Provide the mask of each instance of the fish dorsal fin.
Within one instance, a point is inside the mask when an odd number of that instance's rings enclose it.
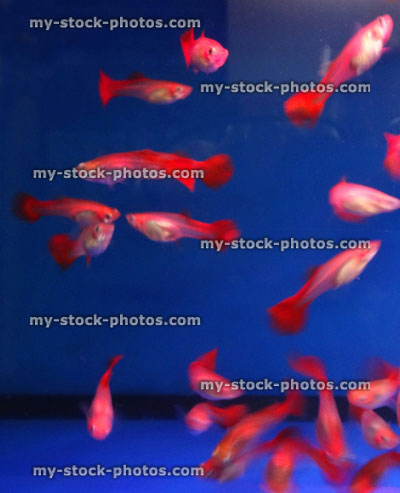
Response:
[[[341,183],[347,183],[346,177],[344,176],[342,176],[340,182]]]
[[[143,80],[148,79],[143,73],[139,72],[132,72],[128,77],[129,80]]]
[[[308,268],[305,275],[306,281],[310,280],[316,273],[319,269],[320,267],[319,265],[315,265]]]
[[[174,155],[178,157],[180,157],[190,159],[190,157],[185,151],[177,150],[179,151],[174,151],[173,154]]]
[[[396,142],[399,137],[399,136],[389,133],[385,132],[384,134],[385,140],[386,138],[387,143],[389,146],[396,143]]]
[[[215,371],[217,354],[218,354],[218,349],[216,348],[199,357],[196,361],[199,365],[206,369],[213,371]]]
[[[192,219],[192,215],[190,213],[187,209],[183,209],[180,213],[180,214],[189,219]]]
[[[205,32],[203,28],[201,35],[199,36],[202,38],[206,37],[205,36]]]

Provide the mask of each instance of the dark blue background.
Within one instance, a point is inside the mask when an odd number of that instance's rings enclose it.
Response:
[[[400,197],[400,185],[392,182],[381,166],[386,149],[383,131],[400,132],[399,83],[400,4],[382,1],[314,0],[281,1],[119,1],[107,2],[2,2],[2,47],[0,56],[2,241],[1,256],[2,299],[0,341],[1,393],[92,393],[109,355],[125,353],[113,380],[113,392],[162,394],[189,393],[186,368],[190,360],[217,346],[220,350],[218,369],[228,377],[280,379],[288,375],[286,356],[292,352],[315,353],[326,361],[332,379],[348,379],[361,376],[359,370],[366,356],[379,355],[397,364],[400,338],[399,269],[399,213],[378,216],[362,224],[344,224],[332,215],[327,199],[328,191],[342,176]],[[180,245],[154,243],[131,229],[124,219],[119,219],[110,249],[87,269],[82,258],[66,272],[60,272],[46,249],[51,234],[77,231],[67,219],[45,218],[32,225],[19,222],[11,213],[12,197],[23,190],[43,200],[61,195],[99,200],[124,212],[189,210],[199,220],[235,219],[245,238],[368,238],[384,240],[380,252],[358,281],[322,297],[312,307],[307,331],[296,337],[280,338],[267,327],[264,309],[295,292],[302,285],[307,268],[331,258],[330,251],[228,251],[222,254],[201,250],[195,240],[183,240]],[[360,81],[372,83],[371,94],[334,95],[327,103],[322,119],[313,131],[292,128],[283,114],[281,95],[199,94],[199,82],[316,81],[323,47],[329,44],[335,57],[354,32],[357,21],[364,25],[385,12],[393,15],[395,27],[388,54]],[[32,168],[68,168],[99,155],[145,148],[163,151],[184,150],[198,160],[222,152],[230,154],[236,167],[233,180],[216,192],[198,183],[193,194],[176,181],[138,182],[109,187],[82,181],[57,180],[52,183],[32,179]],[[200,18],[207,36],[218,40],[231,51],[226,65],[211,76],[187,72],[179,43],[180,30],[43,30],[29,29],[29,18],[94,17]],[[195,87],[189,99],[161,108],[138,100],[119,98],[102,108],[97,91],[98,69],[120,80],[138,69],[153,78],[181,81]],[[29,315],[102,314],[201,315],[204,324],[199,328],[185,327],[55,327],[48,329],[28,326]]]

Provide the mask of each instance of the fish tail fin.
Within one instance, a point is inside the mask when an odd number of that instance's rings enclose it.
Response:
[[[13,208],[13,213],[20,219],[29,222],[35,222],[42,216],[37,212],[36,208],[39,203],[39,201],[32,196],[26,193],[19,193],[14,197]]]
[[[302,446],[302,450],[318,465],[323,472],[327,479],[331,482],[335,484],[340,484],[345,482],[348,478],[349,473],[351,468],[351,463],[346,461],[339,463],[329,458],[329,457],[325,452],[314,447],[305,442]]]
[[[191,176],[187,178],[178,177],[176,179],[192,192],[194,191],[195,187],[195,178]]]
[[[183,33],[180,37],[180,42],[181,46],[184,56],[187,68],[189,68],[191,61],[192,56],[191,53],[194,43],[194,29],[192,28]]]
[[[322,361],[318,358],[314,356],[305,356],[303,357],[293,357],[289,358],[289,364],[293,370],[301,374],[322,382],[327,382],[327,377],[324,365]]]
[[[58,234],[51,237],[48,244],[49,250],[52,256],[61,269],[65,270],[69,268],[79,255],[75,255],[75,246],[76,242],[69,236],[65,234]]]
[[[355,404],[350,404],[349,407],[349,415],[354,419],[357,421],[361,421],[362,416],[365,411],[365,409],[359,407],[354,405]]]
[[[213,420],[220,426],[224,428],[228,428],[235,425],[238,422],[246,415],[248,414],[248,407],[243,404],[238,404],[221,409],[215,406],[210,405],[209,407],[211,412],[213,416]]]
[[[394,144],[395,144],[399,137],[393,134],[385,132],[384,135],[384,137],[389,147],[390,146]]]
[[[211,231],[212,239],[218,242],[223,241],[223,245],[221,249],[222,250],[226,249],[225,243],[230,243],[235,240],[239,237],[240,233],[234,221],[230,220],[220,220],[211,224]],[[218,248],[218,243],[214,245]]]
[[[207,186],[213,189],[218,188],[229,181],[233,174],[233,165],[231,160],[229,156],[225,154],[218,154],[206,160],[202,163],[202,169],[204,173],[204,178],[202,178],[203,183]]]
[[[106,106],[109,101],[115,96],[114,89],[114,80],[107,75],[101,70],[100,71],[99,78],[99,82],[98,86],[100,98],[103,106]]]
[[[325,103],[328,96],[324,94],[309,91],[305,93],[297,93],[291,96],[284,104],[284,112],[293,125],[302,127],[313,126],[317,123],[324,108]]]
[[[300,416],[304,414],[305,403],[305,399],[301,392],[297,390],[293,390],[287,393],[286,402],[289,407],[289,414],[293,416]]]
[[[307,317],[307,310],[309,303],[300,305],[298,296],[294,295],[280,302],[267,310],[273,327],[281,334],[289,335],[297,333],[303,328]]]
[[[108,362],[106,371],[101,379],[100,384],[103,387],[108,387],[110,383],[111,378],[113,369],[118,362],[123,358],[123,355],[118,355],[111,357]]]
[[[216,348],[200,356],[196,361],[197,364],[202,367],[212,371],[215,371],[216,365],[216,361],[218,353],[218,349]]]

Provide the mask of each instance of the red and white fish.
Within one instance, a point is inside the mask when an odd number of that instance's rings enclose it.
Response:
[[[340,253],[316,269],[306,284],[294,295],[280,302],[267,310],[271,318],[273,327],[283,334],[293,334],[299,332],[304,325],[306,320],[308,307],[313,301],[325,292],[347,284],[357,278],[377,253],[381,245],[381,241],[371,241],[368,249],[364,248],[348,249]]]
[[[284,104],[284,111],[291,122],[297,126],[313,125],[318,121],[327,100],[341,84],[360,75],[371,68],[381,57],[385,50],[385,46],[391,35],[393,28],[393,21],[390,15],[382,15],[358,31],[348,42],[338,56],[330,65],[320,84],[325,86],[325,92],[310,91],[292,95]]]
[[[400,208],[400,200],[373,188],[357,184],[346,182],[344,179],[336,185],[330,190],[329,197],[329,201],[336,215],[344,221],[359,221],[365,218],[373,216],[382,213],[391,212]]]
[[[352,481],[349,489],[351,493],[371,493],[376,490],[379,482],[385,472],[389,469],[395,467],[400,467],[400,452],[390,451],[373,458],[364,465],[359,470],[355,475]]]
[[[108,368],[100,380],[93,400],[87,415],[87,427],[90,434],[95,440],[104,440],[111,432],[113,424],[114,414],[110,389],[110,381],[114,367],[123,357],[123,355],[119,355],[112,358],[109,363]]]
[[[395,135],[388,133],[383,133],[387,143],[387,151],[384,162],[384,166],[386,170],[392,178],[396,180],[400,180],[400,135]]]
[[[192,91],[192,87],[175,82],[151,79],[140,73],[133,74],[126,80],[115,80],[106,75],[103,71],[100,71],[99,86],[99,92],[103,107],[114,97],[126,96],[140,99],[153,104],[170,104],[188,97]]]
[[[95,257],[103,253],[108,247],[111,241],[114,231],[114,224],[98,223],[92,225],[86,226],[82,231],[77,239],[75,239],[65,234],[58,234],[51,237],[48,244],[50,252],[56,262],[62,270],[67,269],[75,260],[81,256],[86,256],[87,264],[89,264],[91,257]]]
[[[225,64],[229,54],[229,51],[223,47],[220,43],[212,39],[204,37],[204,30],[200,37],[195,40],[194,37],[194,30],[192,28],[183,33],[180,38],[180,41],[187,68],[191,65],[195,73],[200,71],[208,74],[216,71]]]
[[[83,179],[93,182],[106,184],[110,186],[123,182],[130,178],[133,172],[137,170],[144,172],[145,169],[149,172],[153,170],[158,171],[158,179],[175,178],[190,190],[194,192],[196,176],[197,173],[205,185],[214,189],[221,186],[230,180],[233,174],[233,165],[231,159],[225,154],[215,155],[203,161],[197,161],[179,153],[171,154],[147,150],[118,153],[102,156],[86,162],[81,163],[77,166],[77,170],[83,170],[87,176]]]
[[[345,440],[343,427],[339,413],[336,404],[333,392],[327,388],[319,392],[319,409],[316,427],[318,440],[321,447],[326,454],[333,459],[342,462],[347,461],[349,454]],[[316,380],[322,382],[326,385],[328,380],[324,366],[322,362],[319,358],[312,356],[293,358],[289,360],[289,364],[296,372]]]
[[[194,220],[186,215],[180,214],[161,212],[150,212],[144,213],[126,214],[126,218],[129,224],[135,229],[143,234],[152,241],[163,242],[175,242],[182,238],[190,238],[206,240],[215,240],[216,242],[229,243],[238,238],[240,234],[235,223],[231,220],[221,220],[211,223],[206,223]]]
[[[14,213],[21,219],[29,222],[33,222],[44,216],[60,216],[69,218],[76,221],[83,226],[98,223],[112,223],[120,217],[120,212],[116,209],[94,201],[80,199],[66,198],[61,198],[53,200],[43,201],[38,200],[27,193],[16,194],[14,201]]]
[[[234,399],[240,397],[244,391],[234,387],[232,383],[229,380],[215,372],[217,354],[219,350],[215,349],[201,356],[189,365],[188,371],[189,381],[191,389],[205,399],[214,400],[219,400]]]
[[[390,403],[399,389],[400,385],[400,373],[399,369],[383,362],[383,366],[385,373],[385,377],[370,382],[369,388],[350,390],[347,392],[347,396],[349,403],[360,408],[373,410],[387,405]]]
[[[397,447],[400,441],[399,437],[385,420],[372,410],[367,410],[351,405],[350,408],[350,412],[355,419],[360,422],[363,436],[366,442],[372,447],[379,450],[390,450]]]
[[[236,460],[242,454],[246,452],[248,447],[260,436],[276,426],[283,421],[290,415],[300,415],[303,413],[304,401],[299,391],[292,391],[287,394],[285,401],[268,406],[258,411],[249,414],[228,430],[213,452],[212,463],[216,470],[220,470]]]
[[[196,405],[186,414],[185,418],[186,426],[195,433],[201,433],[205,431],[213,424],[217,424],[223,428],[229,428],[235,424],[247,414],[248,410],[247,405],[235,405],[224,408],[221,408],[214,406],[207,402],[203,402]]]

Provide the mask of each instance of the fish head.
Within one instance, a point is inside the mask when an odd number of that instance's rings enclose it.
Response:
[[[118,209],[109,208],[105,208],[102,215],[102,222],[107,223],[112,223],[117,220],[120,216],[121,215]]]
[[[144,214],[139,213],[133,214],[135,213],[130,213],[125,216],[127,221],[132,227],[138,231],[143,232],[145,228],[146,220],[146,218]]]
[[[335,281],[337,287],[347,284],[357,278],[361,274],[368,264],[376,255],[381,245],[381,241],[376,240],[374,241],[370,241],[368,247],[354,249],[347,252],[349,255],[341,267],[337,272]]]
[[[207,430],[211,426],[212,422],[209,411],[207,403],[201,403],[192,408],[185,416],[185,422],[188,428],[195,433],[201,433]]]
[[[86,253],[90,256],[97,256],[104,252],[110,244],[115,228],[114,224],[102,223],[99,223],[86,227],[83,233],[83,240],[84,246]]]
[[[218,42],[215,40],[203,37],[201,38],[198,46],[199,50],[197,54],[194,56],[194,60],[195,64],[199,66],[200,69],[206,73],[212,73],[216,71],[224,65],[229,55],[229,51],[225,48]]]
[[[372,29],[372,37],[377,40],[381,40],[385,45],[391,36],[393,30],[393,26],[394,26],[392,17],[389,15],[384,15],[378,17],[375,22]]]
[[[107,415],[101,416],[96,416],[89,419],[87,425],[89,433],[94,439],[99,440],[103,440],[110,434],[112,427],[112,422]]]
[[[189,86],[181,84],[177,84],[173,87],[172,92],[172,96],[174,100],[179,100],[187,98],[191,93],[193,89]]]

